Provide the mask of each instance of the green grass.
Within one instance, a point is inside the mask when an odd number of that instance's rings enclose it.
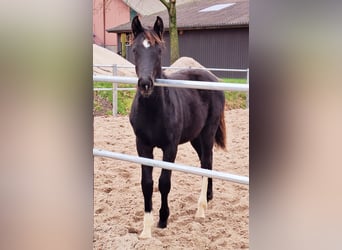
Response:
[[[246,83],[246,79],[244,78],[221,78],[222,83],[223,82],[235,83],[239,83],[243,84],[241,83]]]
[[[131,90],[129,91],[118,91],[118,114],[124,115],[128,115],[135,93],[135,91]],[[107,115],[112,115],[112,103],[113,99],[112,90],[108,90],[110,91],[96,91],[94,95],[97,95],[104,100],[102,101],[109,104],[111,108],[105,107],[101,107],[101,103],[97,102],[97,98],[94,98],[94,110],[99,111]],[[106,82],[94,82],[94,87],[97,88],[112,88],[112,83]],[[135,85],[129,84],[118,84],[118,87],[123,88],[135,87]],[[102,109],[107,109],[105,110]]]
[[[94,111],[100,112],[102,114],[108,115],[112,115],[112,99],[113,101],[112,90],[108,91],[94,91]],[[246,108],[246,92],[225,91],[226,104],[229,109]],[[118,114],[123,115],[129,114],[130,108],[136,91],[118,91]],[[232,78],[224,78],[220,80],[223,82],[242,84],[246,84],[246,79]],[[94,82],[94,88],[112,88],[112,83],[106,82]],[[123,88],[134,87],[137,85],[127,84],[119,84],[118,87]]]
[[[130,109],[133,101],[134,96],[136,91],[132,90],[126,91],[118,91],[118,113],[124,115],[129,114]],[[119,87],[125,88],[129,88],[134,87],[137,85],[121,84],[120,83]]]
[[[94,88],[112,88],[112,83],[106,82],[94,82]],[[111,103],[112,101],[112,92],[110,91],[99,91],[98,93],[101,97],[106,99],[110,101]]]
[[[228,109],[236,109],[240,108],[245,109],[246,107],[246,96],[247,98],[246,92],[229,91],[225,91],[226,104],[228,107]],[[242,84],[246,84],[246,79],[241,78],[222,78],[221,80],[222,82],[233,83]]]

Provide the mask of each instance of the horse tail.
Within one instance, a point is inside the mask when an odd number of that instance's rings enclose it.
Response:
[[[215,135],[215,141],[217,145],[218,146],[223,149],[227,148],[226,147],[226,127],[224,113],[224,109],[221,114],[220,121],[218,128]]]

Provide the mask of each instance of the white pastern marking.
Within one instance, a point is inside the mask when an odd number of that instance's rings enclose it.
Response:
[[[202,177],[202,184],[200,196],[198,202],[198,208],[195,217],[204,218],[205,218],[205,211],[207,208],[207,196],[206,198],[208,183],[208,177]]]
[[[151,44],[150,43],[147,39],[144,39],[143,41],[143,45],[145,48],[149,48]]]
[[[152,212],[145,212],[144,217],[144,225],[143,230],[139,237],[141,239],[145,239],[150,238],[152,237],[151,233],[153,224],[153,217]]]

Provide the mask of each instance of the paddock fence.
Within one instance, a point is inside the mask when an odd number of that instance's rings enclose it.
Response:
[[[93,156],[103,157],[126,161],[147,165],[149,166],[163,168],[202,176],[206,176],[210,178],[215,178],[242,184],[249,185],[249,177],[236,175],[213,170],[209,170],[167,162],[130,155],[93,148]],[[190,88],[231,91],[243,91],[248,93],[249,89],[249,83],[245,84],[224,83],[218,82],[190,81],[164,79],[156,79],[155,85],[158,86],[169,87]],[[93,81],[97,81],[117,83],[137,84],[138,78],[134,77],[106,76],[108,75],[93,75]]]
[[[249,184],[249,177],[236,175],[217,171],[213,170],[209,170],[196,167],[178,164],[157,160],[125,154],[114,152],[98,149],[93,149],[93,155],[95,156],[111,158],[135,163],[142,164],[153,167],[163,168],[165,169],[183,172],[185,173],[197,175],[224,180],[247,185]]]
[[[118,68],[127,68],[134,69],[134,66],[121,65],[115,64],[94,64],[93,67],[106,68],[112,68],[112,73],[114,78],[106,78],[105,75],[97,75],[93,76],[94,82],[95,81],[112,82],[112,88],[93,88],[94,91],[112,91],[113,98],[112,99],[112,112],[113,116],[116,116],[118,112],[118,91],[125,91],[136,90],[136,88],[121,88],[117,86],[121,83],[132,84],[137,84],[137,78],[131,77],[126,77],[130,79],[116,78],[118,73]],[[203,68],[193,67],[189,67],[162,67],[162,69],[182,70],[183,69],[205,69],[211,71],[234,72],[246,72],[246,84],[224,83],[225,84],[244,85],[248,86],[247,88],[242,88],[242,90],[238,90],[233,88],[229,89],[215,89],[219,90],[240,91],[247,92],[246,105],[249,108],[249,73],[249,69],[235,69],[213,68]],[[167,83],[163,80],[170,80],[168,79],[159,79],[161,84],[162,82]],[[211,82],[210,87],[214,86]],[[212,88],[203,88],[206,89],[214,89]],[[169,87],[176,87],[175,85]],[[120,79],[124,79],[121,82]],[[181,88],[182,86],[176,86]],[[158,86],[163,86],[162,84]],[[164,86],[169,86],[168,84]],[[94,78],[95,76],[98,78]]]

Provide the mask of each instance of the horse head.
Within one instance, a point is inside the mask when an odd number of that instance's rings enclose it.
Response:
[[[137,15],[132,22],[132,30],[134,37],[132,49],[133,49],[136,73],[138,77],[138,90],[144,97],[148,97],[152,93],[155,79],[160,78],[162,73],[161,68],[161,57],[163,45],[163,32],[164,28],[162,19],[158,16],[155,22],[153,29],[144,29]]]

